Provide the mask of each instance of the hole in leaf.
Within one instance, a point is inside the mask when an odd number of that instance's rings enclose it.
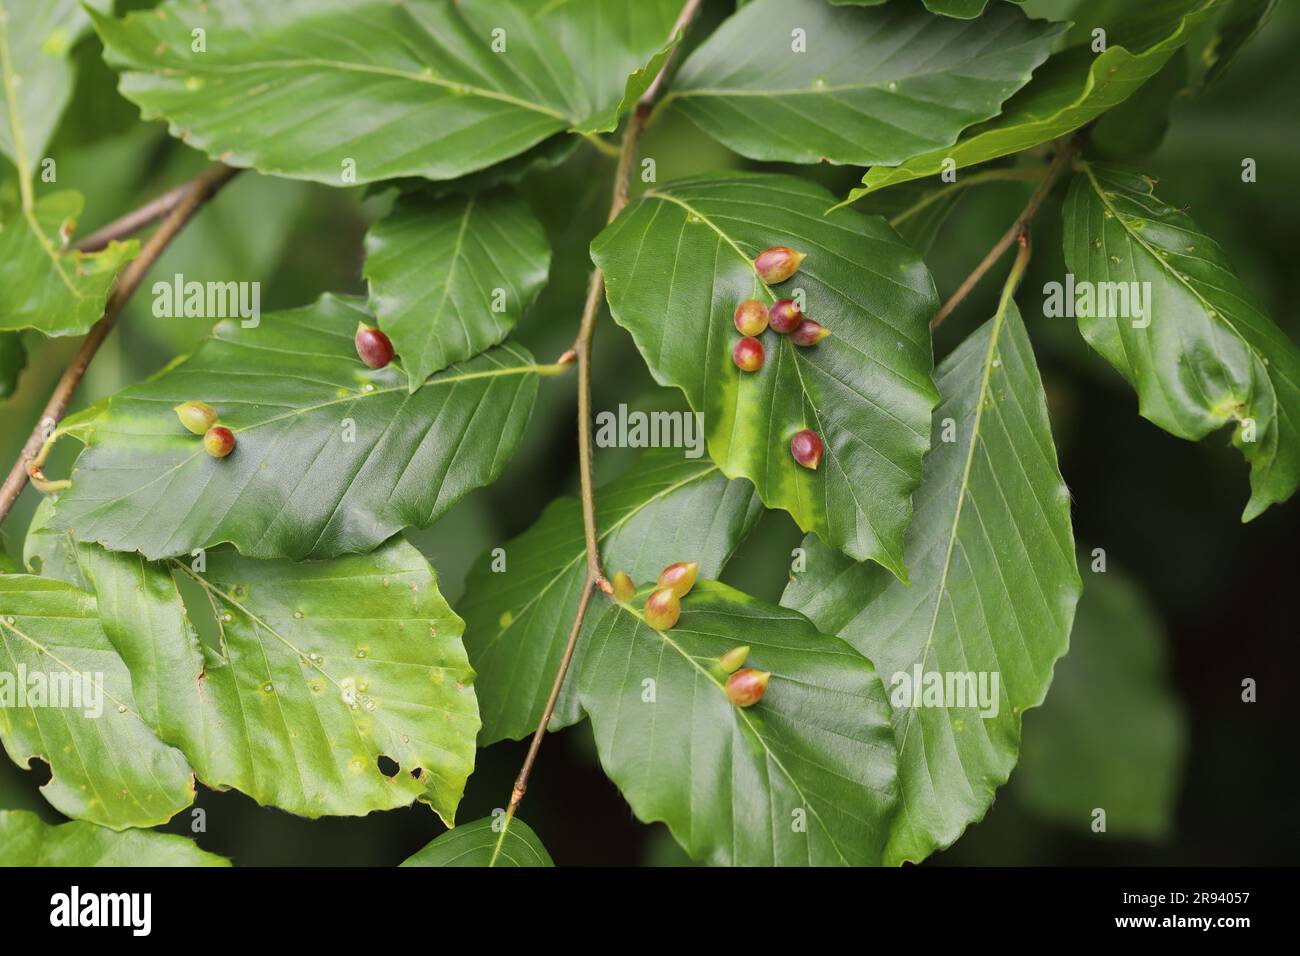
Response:
[[[398,763],[386,755],[380,754],[377,759],[378,768],[383,775],[391,779],[397,775],[400,771],[400,767]]]

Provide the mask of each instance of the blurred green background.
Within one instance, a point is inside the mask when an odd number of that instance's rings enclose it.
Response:
[[[1046,706],[1025,716],[1022,763],[986,818],[932,864],[1230,864],[1294,862],[1300,842],[1293,767],[1300,741],[1291,710],[1300,669],[1295,591],[1300,508],[1294,501],[1242,526],[1248,471],[1224,434],[1193,446],[1136,417],[1134,394],[1082,341],[1072,320],[1042,318],[1041,288],[1064,274],[1058,208],[1049,202],[1034,226],[1035,257],[1018,297],[1043,370],[1064,475],[1072,493],[1085,588],[1069,656],[1060,664]],[[1300,166],[1300,58],[1300,4],[1284,3],[1221,83],[1206,91],[1176,92],[1199,77],[1200,37],[1101,144],[1160,143],[1139,165],[1160,179],[1161,198],[1183,206],[1224,246],[1243,278],[1293,340],[1300,340],[1294,289]],[[164,255],[93,364],[73,404],[77,409],[151,373],[208,333],[205,320],[154,318],[148,281],[181,273],[187,280],[260,281],[264,311],[306,303],[325,291],[365,292],[360,275],[363,233],[392,198],[244,174],[203,211]],[[58,185],[86,193],[81,235],[193,175],[208,162],[123,102],[93,36],[78,47],[79,87],[51,152],[58,162]],[[454,607],[473,559],[527,528],[551,498],[576,490],[574,378],[544,381],[527,438],[501,481],[471,495],[432,528],[408,535],[431,560]],[[522,812],[560,865],[689,863],[661,826],[641,826],[602,773],[585,724],[547,739]],[[426,806],[358,818],[308,821],[200,787],[197,805],[207,813],[199,844],[243,864],[394,865],[441,832]],[[574,337],[590,265],[585,246],[603,225],[614,162],[584,144],[560,168],[532,173],[520,186],[545,224],[555,253],[550,282],[516,333],[540,358],[561,353]],[[951,292],[1020,211],[1031,186],[1005,182],[969,190],[927,253],[941,296]],[[594,408],[682,406],[679,394],[656,388],[627,335],[603,315],[595,339]],[[14,396],[0,403],[0,454],[12,462],[77,342],[29,338],[29,362]],[[724,575],[727,582],[771,601],[779,599],[800,533],[785,513],[769,513]],[[646,134],[641,155],[655,158],[659,180],[746,164],[669,111]],[[524,745],[500,744],[481,752],[458,819],[472,821],[505,803]],[[992,313],[1004,263],[948,321],[935,344],[939,357]],[[27,808],[59,820],[36,790],[47,776],[0,760],[0,808]],[[38,494],[28,488],[0,532],[0,549],[16,559]],[[857,179],[850,168],[798,169],[842,196]],[[633,452],[601,449],[596,462],[598,481],[628,468]],[[1071,11],[1066,0],[1030,0],[1030,12],[1061,19]],[[729,12],[727,0],[713,0],[695,37]],[[1258,161],[1258,183],[1242,184],[1239,167],[1246,156]],[[67,474],[73,448],[52,455],[50,476]],[[1258,702],[1242,703],[1241,683],[1258,681]],[[1091,830],[1094,807],[1107,809],[1107,832]],[[1160,99],[1175,93],[1162,143]],[[1106,574],[1090,571],[1094,548],[1106,551]],[[184,812],[167,829],[188,834],[192,818]],[[0,182],[0,202],[14,191],[12,176]],[[154,4],[132,0],[118,10]]]

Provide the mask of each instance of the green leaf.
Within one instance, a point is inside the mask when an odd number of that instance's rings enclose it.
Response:
[[[668,37],[682,6],[679,0],[548,0],[540,13],[543,22],[574,65],[593,110],[592,115],[577,126],[579,132],[609,132],[616,128],[621,115],[629,111],[654,78],[680,39],[680,34]]]
[[[202,565],[187,561],[146,562],[139,556],[72,542],[57,513],[43,507],[28,534],[27,561],[39,555],[44,573],[81,577],[97,593],[102,626],[128,665],[143,717],[164,740],[180,748],[208,787],[237,789],[261,803],[305,816],[355,815],[427,801],[450,827],[473,764],[479,720],[471,670],[460,637],[464,626],[439,593],[435,573],[418,551],[399,537],[370,554],[316,562],[254,561],[223,547],[207,554]],[[200,640],[182,597],[184,587],[219,635],[218,646]],[[378,762],[382,754],[399,769],[386,772]]]
[[[1188,735],[1185,711],[1170,685],[1165,637],[1152,604],[1131,579],[1112,569],[1091,576],[1081,600],[1071,639],[1070,653],[1058,663],[1047,703],[1027,718],[1015,792],[1033,811],[1078,833],[1088,833],[1095,807],[1105,809],[1107,835],[1153,839],[1167,835],[1173,822]]]
[[[500,825],[495,816],[465,824],[436,838],[402,863],[401,867],[554,867],[553,862],[536,834],[521,819],[514,818],[498,833],[493,828]]]
[[[1003,101],[1027,82],[1065,26],[1030,20],[1012,7],[1000,5],[978,20],[961,21],[935,17],[914,5],[896,3],[877,9],[835,7],[818,0],[754,0],[728,20],[686,60],[667,98],[699,127],[731,149],[752,159],[806,163],[896,164],[931,149],[951,145],[963,128],[996,115]],[[807,51],[792,49],[800,36],[806,37]]]
[[[1131,19],[1122,21],[1108,31],[1105,52],[1094,53],[1089,42],[1074,46],[1049,58],[1025,88],[1009,100],[999,117],[968,131],[954,145],[928,152],[898,166],[872,168],[863,177],[864,187],[851,191],[846,203],[886,186],[939,173],[949,157],[961,168],[1035,147],[1077,129],[1117,105],[1158,72],[1222,0],[1153,0]]]
[[[1231,0],[1216,27],[1210,46],[1203,52],[1203,59],[1208,67],[1202,83],[1206,88],[1217,82],[1237,58],[1241,51],[1259,32],[1271,16],[1277,5],[1277,0]]]
[[[805,543],[807,568],[787,590],[782,603],[802,611],[823,631],[837,634],[873,660],[890,690],[902,793],[885,858],[891,863],[920,860],[955,841],[968,824],[982,818],[1016,763],[1022,711],[1043,702],[1055,661],[1065,653],[1080,585],[1069,517],[1069,495],[1057,468],[1042,387],[1028,338],[1015,305],[1010,302],[942,362],[935,375],[944,401],[934,413],[935,443],[916,502],[916,516],[908,534],[907,555],[914,582],[909,589],[869,564],[854,564],[810,538]],[[910,707],[909,688],[918,669],[920,674],[957,675],[984,675],[989,717],[979,704]]]
[[[535,731],[561,658],[586,576],[585,543],[580,501],[566,496],[551,503],[532,528],[503,545],[505,568],[496,572],[497,558],[491,551],[478,560],[468,576],[460,610],[466,621],[466,641],[476,673],[484,726],[479,742],[484,746],[504,738],[520,739]],[[596,515],[603,565],[610,575],[622,570],[639,582],[653,581],[669,563],[699,561],[698,576],[715,579],[760,517],[763,509],[748,481],[728,481],[711,461],[685,459],[680,450],[647,451],[627,474],[596,489]],[[549,726],[554,731],[580,721],[576,684],[582,654],[592,638],[598,604],[589,609],[565,686]]]
[[[963,19],[969,19],[981,16],[989,0],[924,0],[925,8],[932,13]],[[833,5],[874,6],[882,3],[886,0],[829,0]],[[1008,2],[1023,3],[1025,0],[1008,0]],[[915,0],[906,0],[906,2],[915,2]]]
[[[116,832],[85,822],[75,821],[57,825],[47,824],[30,811],[0,810],[0,867],[226,867],[231,864],[226,858],[199,849],[191,839],[176,835],[136,829]]]
[[[405,0],[285,0],[271,5],[258,0],[172,0],[151,11],[139,11],[119,20],[97,14],[94,18],[110,64],[122,71],[121,93],[140,107],[145,118],[166,117],[175,136],[229,164],[338,186],[405,176],[448,179],[498,164],[565,130],[590,131],[616,121],[617,96],[593,103],[592,94],[622,89],[631,71],[647,62],[664,43],[667,27],[649,36],[629,36],[616,31],[658,21],[659,1],[652,10],[601,16],[622,6],[611,0],[591,4],[597,10],[575,13],[562,6],[542,18],[531,4],[491,0]],[[571,62],[565,42],[584,48],[598,41],[605,51],[597,64]],[[192,50],[195,28],[206,30],[206,51]]]
[[[32,179],[36,164],[42,159],[72,93],[75,72],[70,57],[72,48],[91,23],[78,0],[44,0],[36,4],[29,0],[0,0],[0,153],[13,162],[25,189]],[[93,0],[92,5],[103,6],[112,0]]]
[[[410,391],[415,392],[429,375],[502,342],[546,282],[551,253],[542,228],[525,202],[513,192],[500,191],[482,195],[436,199],[419,193],[401,196],[390,213],[367,233],[364,274],[370,285],[370,306],[392,340],[410,378]]]
[[[583,661],[580,683],[581,704],[590,716],[601,763],[642,822],[662,821],[693,858],[726,865],[867,865],[879,863],[897,796],[896,763],[883,687],[871,663],[841,641],[822,634],[800,614],[759,601],[716,582],[699,582],[682,602],[681,618],[673,629],[661,633],[647,626],[639,613],[649,590],[637,594],[632,605],[610,605],[600,618]],[[717,658],[740,644],[752,648],[746,666],[773,673],[764,697],[750,708],[734,707],[725,694]]]
[[[1262,312],[1250,290],[1238,279],[1222,249],[1185,213],[1156,199],[1152,178],[1118,168],[1086,164],[1071,185],[1064,211],[1065,260],[1076,280],[1093,283],[1099,294],[1092,308],[1073,303],[1083,337],[1130,382],[1138,393],[1140,414],[1172,434],[1195,441],[1227,424],[1236,423],[1232,441],[1251,465],[1251,496],[1241,519],[1246,522],[1292,494],[1300,482],[1300,349]],[[1145,315],[1137,318],[1132,299],[1133,283],[1149,283]],[[1117,296],[1105,296],[1107,288],[1126,294],[1128,309]]]
[[[69,248],[68,241],[85,201],[80,192],[59,191],[43,195],[32,207],[18,212],[0,224],[0,331],[33,328],[52,336],[81,335],[103,315],[105,303],[119,268],[139,253],[138,241],[112,242],[103,250],[88,254]]]
[[[50,765],[52,778],[41,790],[45,797],[60,813],[115,829],[162,824],[194,800],[194,780],[183,755],[159,740],[141,717],[133,697],[130,673],[100,626],[93,596],[61,581],[20,574],[0,574],[0,734],[9,757],[26,770],[34,758]]]
[[[19,376],[26,364],[27,354],[20,333],[0,333],[0,400],[10,397],[16,389]]]
[[[634,202],[592,244],[592,258],[603,271],[612,317],[631,333],[657,381],[682,388],[693,410],[703,413],[710,454],[727,477],[749,477],[766,505],[789,511],[801,527],[856,558],[877,560],[903,578],[902,538],[911,514],[910,496],[921,479],[921,459],[929,445],[929,413],[937,398],[930,376],[931,350],[928,321],[938,306],[933,282],[920,257],[880,219],[846,211],[823,216],[829,197],[820,187],[786,175],[722,174],[656,186]],[[831,331],[831,336],[812,348],[795,347],[786,336],[764,332],[765,362],[760,372],[744,375],[733,364],[734,308],[742,299],[790,297],[797,288],[805,291],[805,311]],[[751,257],[772,245],[788,245],[808,255],[794,279],[772,289],[758,280]],[[789,450],[790,437],[805,427],[820,433],[826,454],[816,472],[798,467]]]
[[[1146,155],[1155,151],[1164,139],[1170,125],[1170,111],[1175,100],[1186,90],[1188,78],[1186,47],[1177,51],[1156,76],[1141,87],[1131,96],[1098,119],[1088,131],[1089,155],[1111,160],[1129,159]]]
[[[325,295],[315,305],[263,316],[257,329],[223,321],[193,355],[156,378],[118,393],[90,427],[90,442],[76,463],[72,487],[62,494],[59,511],[78,540],[97,542],[113,550],[139,551],[152,560],[229,542],[249,557],[305,559],[368,552],[402,528],[429,525],[469,491],[498,478],[521,437],[535,397],[538,367],[524,349],[508,342],[437,374],[412,394],[400,368],[367,369],[356,356],[353,339],[358,320],[375,321],[356,301]],[[210,459],[200,440],[179,425],[172,406],[190,399],[208,402],[236,436],[236,450],[226,459]]]

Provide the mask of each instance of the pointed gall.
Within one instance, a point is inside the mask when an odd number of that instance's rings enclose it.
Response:
[[[739,340],[733,348],[732,358],[735,365],[744,372],[755,372],[761,368],[765,359],[765,351],[760,341],[756,338],[748,337]]]
[[[355,347],[358,355],[367,366],[373,369],[383,368],[391,362],[394,356],[393,346],[387,335],[378,329],[359,322],[355,336]]]
[[[220,459],[225,457],[233,451],[235,444],[235,438],[231,430],[223,426],[217,425],[208,429],[203,438],[205,450],[211,457]]]
[[[771,673],[748,668],[742,668],[731,675],[726,682],[725,689],[727,696],[734,705],[744,708],[753,706],[764,696]]]
[[[719,665],[724,673],[731,674],[736,671],[745,663],[750,651],[750,646],[738,646],[726,652],[719,660]]]
[[[613,588],[613,595],[616,601],[622,603],[626,603],[633,597],[635,590],[634,584],[630,577],[623,571],[619,571],[614,576],[612,584]]]
[[[182,425],[190,432],[197,435],[202,435],[219,420],[215,410],[205,403],[196,401],[188,401],[175,406],[174,410]]]
[[[823,452],[823,444],[819,435],[814,431],[805,429],[795,434],[791,441],[791,453],[797,463],[802,466],[811,470],[817,469],[821,460]]]
[[[792,299],[782,299],[774,303],[769,312],[769,321],[772,328],[780,334],[787,334],[793,332],[804,318],[803,314],[798,305]]]
[[[783,282],[793,276],[806,256],[788,247],[778,246],[765,249],[755,257],[754,266],[760,277],[765,283],[772,284]]]
[[[676,624],[680,616],[681,609],[679,596],[671,589],[664,587],[652,592],[645,603],[645,619],[647,624],[657,630],[661,631],[670,629]]]
[[[657,583],[660,588],[668,588],[680,598],[688,594],[695,584],[698,567],[698,562],[677,562],[666,567],[658,577]]]
[[[803,318],[790,336],[791,340],[797,345],[806,347],[815,345],[830,335],[830,331],[813,320]]]
[[[768,326],[768,309],[764,303],[755,299],[749,299],[742,302],[736,307],[734,315],[734,322],[737,329],[743,336],[750,337],[759,336]]]

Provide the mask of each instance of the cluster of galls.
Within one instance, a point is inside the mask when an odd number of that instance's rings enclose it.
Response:
[[[677,562],[666,567],[658,577],[655,590],[647,598],[644,608],[644,619],[649,626],[659,631],[669,630],[678,622],[681,611],[681,599],[686,596],[695,584],[698,566],[697,562]],[[717,660],[717,667],[726,677],[724,689],[729,700],[738,707],[750,707],[763,698],[771,673],[743,667],[750,650],[749,646],[739,646],[725,653]],[[612,585],[614,598],[621,603],[628,603],[635,595],[635,585],[626,573],[620,571],[615,574]]]
[[[797,303],[791,299],[779,299],[769,308],[757,299],[748,299],[737,305],[734,314],[734,324],[743,337],[734,346],[732,355],[734,364],[745,373],[757,372],[765,361],[765,351],[758,336],[769,327],[779,334],[786,335],[798,346],[809,347],[816,345],[830,334],[829,330],[805,316]],[[754,267],[760,278],[768,285],[784,282],[795,274],[806,255],[784,246],[766,248],[754,259]],[[805,429],[793,436],[791,443],[792,458],[801,466],[814,470],[819,466],[823,451],[822,440],[816,432]]]
[[[197,401],[188,401],[174,407],[175,412],[182,425],[193,434],[202,435],[205,450],[211,457],[220,459],[229,455],[234,450],[235,440],[233,432],[228,428],[218,423],[218,416],[215,410],[205,403]]]

